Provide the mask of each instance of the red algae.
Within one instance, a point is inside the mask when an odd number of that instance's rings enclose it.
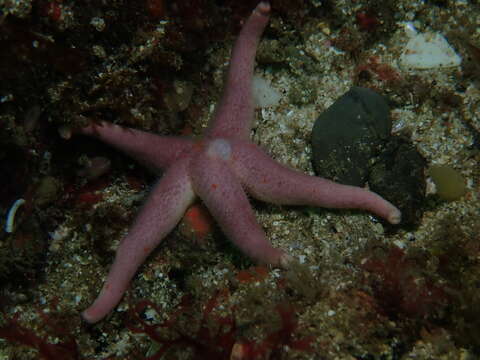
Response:
[[[359,26],[362,30],[367,31],[374,31],[377,27],[381,25],[380,21],[378,19],[373,13],[366,11],[360,11],[356,13],[356,19]]]
[[[395,82],[400,80],[400,74],[392,67],[389,64],[383,63],[380,60],[378,56],[372,56],[367,60],[366,64],[359,65],[355,70],[355,78],[359,77],[363,72],[367,72],[376,76],[380,81],[389,82]]]
[[[401,316],[416,318],[424,318],[433,316],[448,303],[449,298],[445,290],[422,272],[421,264],[417,263],[416,258],[408,257],[403,250],[396,246],[392,246],[387,251],[386,258],[369,258],[361,266],[373,276],[368,280],[372,286],[375,297],[385,315],[395,319]]]
[[[165,17],[166,15],[166,11],[165,0],[146,0],[146,8],[150,16],[155,19],[161,19]]]
[[[66,329],[57,324],[48,316],[39,310],[38,312],[43,321],[44,327],[49,328],[55,336],[66,339],[55,343],[49,342],[48,336],[39,336],[36,331],[20,324],[19,319],[19,313],[15,314],[12,318],[6,319],[6,323],[0,327],[0,337],[10,342],[17,343],[37,350],[40,359],[51,360],[75,360],[80,358],[78,346],[73,335],[68,334]]]
[[[248,269],[239,271],[236,276],[236,278],[239,282],[244,283],[248,283],[265,280],[268,275],[269,271],[265,266],[256,266]]]
[[[201,307],[200,319],[194,320],[193,316],[196,306],[191,297],[185,296],[175,310],[169,315],[168,319],[159,324],[151,324],[142,317],[148,307],[160,314],[162,310],[155,304],[149,301],[141,301],[134,306],[129,313],[130,317],[127,326],[133,333],[144,333],[159,346],[155,354],[146,359],[159,359],[170,351],[190,349],[193,353],[192,359],[229,359],[243,360],[266,359],[280,359],[285,346],[295,350],[306,352],[311,351],[310,344],[314,341],[314,336],[295,339],[294,334],[298,328],[294,307],[288,303],[282,303],[275,306],[275,310],[280,320],[280,324],[277,329],[268,332],[262,340],[250,340],[242,336],[243,330],[237,324],[235,313],[235,307],[226,303],[231,293],[226,289],[216,291]],[[193,325],[196,321],[197,325]]]
[[[62,15],[62,9],[59,1],[53,1],[43,2],[42,7],[40,11],[44,16],[48,16],[51,20],[55,22],[59,21]]]

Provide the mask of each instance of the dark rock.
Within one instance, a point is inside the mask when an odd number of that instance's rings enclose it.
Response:
[[[397,206],[402,211],[402,224],[407,225],[418,225],[421,219],[423,212],[422,206],[425,195],[426,184],[424,171],[426,164],[425,160],[410,141],[399,137],[392,137],[379,157],[378,161],[371,167],[368,181],[370,189]]]
[[[388,105],[382,96],[367,88],[353,87],[324,112],[319,116],[314,125],[312,132],[313,165],[316,172],[319,176],[325,177],[344,184],[363,186],[367,180],[369,163],[381,149],[386,140],[390,136],[391,124]]]
[[[363,186],[368,182],[370,189],[397,206],[402,212],[402,225],[413,226],[418,225],[423,214],[422,204],[425,197],[425,177],[424,172],[426,161],[409,141],[400,137],[391,136],[391,121],[389,117],[389,108],[383,97],[368,89],[358,87],[354,87],[341,97],[318,118],[314,125],[312,132],[313,166],[318,175],[340,183],[358,186]]]

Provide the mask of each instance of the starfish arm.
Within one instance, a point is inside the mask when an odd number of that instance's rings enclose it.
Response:
[[[322,178],[308,175],[288,168],[276,162],[255,144],[244,142],[237,142],[233,149],[238,159],[235,164],[236,172],[249,193],[256,198],[265,201],[278,204],[299,205],[306,205],[333,208],[351,208],[367,210],[395,224],[399,223],[401,219],[401,212],[392,204],[375,193],[359,187],[344,185]]]
[[[217,107],[207,133],[207,137],[239,137],[248,139],[254,114],[254,105],[252,93],[252,80],[256,50],[263,31],[269,20],[270,6],[269,2],[260,2],[244,24],[232,51],[230,65],[224,90],[224,94]]]
[[[147,257],[160,242],[176,225],[180,220],[186,209],[193,201],[195,197],[186,171],[187,159],[182,162],[170,167],[156,186],[142,208],[130,232],[122,239],[116,253],[115,259],[100,294],[91,306],[83,312],[82,316],[88,323],[94,323],[102,319],[118,304],[137,270]]]
[[[138,130],[124,127],[107,122],[93,123],[76,131],[78,133],[94,137],[122,151],[136,160],[150,168],[156,170],[166,168],[178,159],[184,153],[192,147],[194,142],[190,139],[181,137],[167,136],[161,136]]]
[[[202,154],[195,159],[192,171],[192,181],[195,193],[200,197],[227,237],[242,251],[250,257],[259,262],[275,265],[285,265],[289,258],[283,251],[273,247],[267,239],[263,230],[257,222],[247,197],[235,175],[224,160],[213,160]]]

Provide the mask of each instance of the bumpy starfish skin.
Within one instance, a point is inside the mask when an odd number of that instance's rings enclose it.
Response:
[[[235,44],[223,96],[202,140],[197,142],[181,137],[160,136],[133,129],[127,129],[107,122],[93,123],[76,132],[95,137],[123,151],[153,170],[164,170],[163,176],[152,191],[128,234],[120,243],[115,258],[104,285],[97,299],[82,315],[87,322],[94,323],[102,319],[118,304],[137,270],[149,254],[176,225],[197,196],[203,201],[227,237],[246,254],[256,261],[279,266],[286,265],[290,258],[285,252],[272,246],[255,217],[245,191],[257,199],[277,204],[308,205],[335,208],[354,208],[367,210],[394,223],[400,222],[400,212],[396,207],[372,192],[356,187],[341,185],[322,178],[309,176],[290,169],[274,161],[262,150],[249,140],[254,108],[251,88],[255,54],[260,37],[268,21],[270,6],[267,2],[260,2],[245,23]]]

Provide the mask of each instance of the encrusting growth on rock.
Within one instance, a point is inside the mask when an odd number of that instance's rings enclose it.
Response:
[[[338,184],[328,180],[303,174],[279,164],[249,139],[252,121],[254,117],[254,104],[252,96],[252,82],[255,54],[260,37],[269,20],[270,6],[269,2],[260,2],[246,21],[234,46],[224,92],[204,137],[199,141],[173,136],[160,136],[138,130],[128,129],[106,122],[96,122],[74,131],[80,134],[93,136],[121,150],[153,170],[163,170],[163,175],[143,206],[129,233],[121,241],[113,264],[98,298],[82,315],[87,322],[94,323],[102,319],[118,304],[137,270],[151,252],[179,222],[187,209],[194,201],[197,196],[202,200],[225,234],[239,248],[257,262],[283,267],[292,259],[286,252],[271,245],[256,218],[245,191],[255,198],[276,204],[305,205],[333,208],[353,208],[367,210],[395,224],[400,222],[401,214],[397,208],[376,194],[362,188]]]

